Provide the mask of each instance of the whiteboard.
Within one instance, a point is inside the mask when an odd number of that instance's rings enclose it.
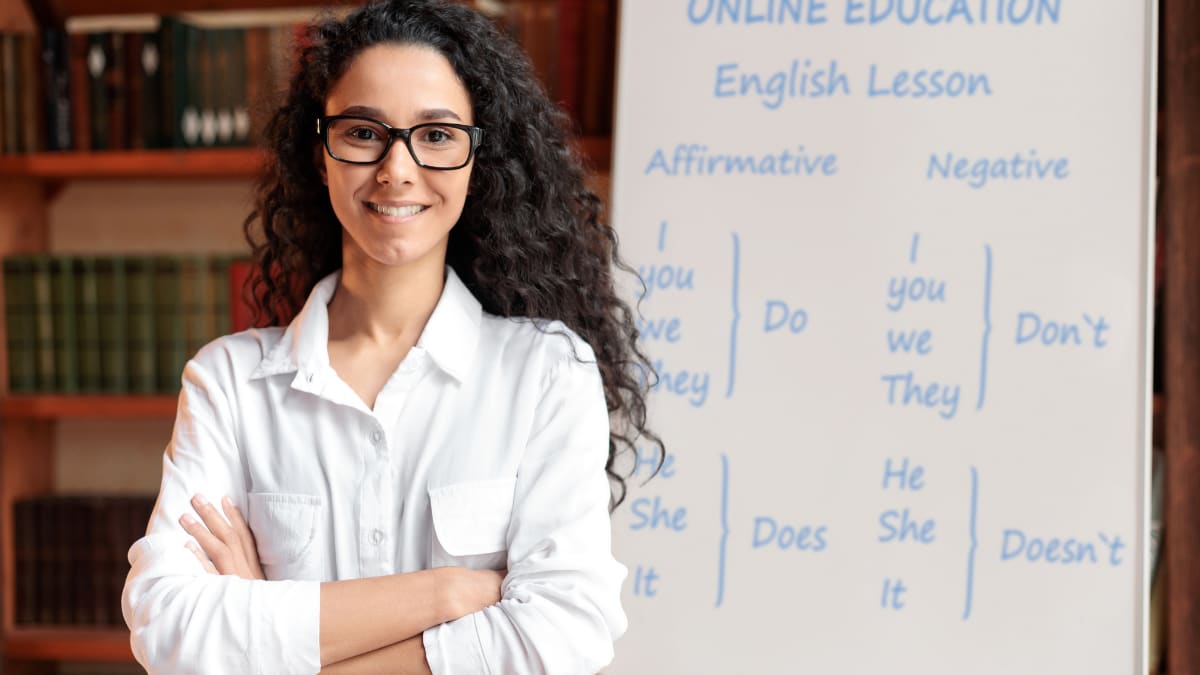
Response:
[[[627,501],[614,515],[614,549],[630,571],[623,596],[630,623],[609,673],[1123,674],[1142,672],[1145,643],[1152,197],[1155,10],[1153,3],[1063,0],[633,0],[621,7],[612,215],[626,260],[648,285],[623,291],[640,302],[640,337],[660,378],[650,397],[652,427],[664,437],[669,454],[659,475],[647,482],[650,455],[637,465]]]

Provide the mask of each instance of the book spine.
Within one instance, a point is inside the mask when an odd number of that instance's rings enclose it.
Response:
[[[245,143],[252,145],[261,144],[270,106],[267,95],[270,80],[269,65],[270,61],[269,50],[269,36],[267,27],[263,26],[248,27],[244,33],[244,46],[245,68],[244,72],[245,90],[244,95],[247,111],[248,134]]]
[[[141,141],[146,148],[165,147],[169,145],[164,138],[163,121],[166,117],[162,109],[163,94],[162,87],[161,51],[160,43],[161,32],[146,32],[141,35],[141,48],[137,60],[137,71],[141,80],[142,98],[141,118],[143,131]]]
[[[97,296],[98,324],[100,339],[101,375],[102,390],[108,393],[124,393],[129,391],[128,328],[128,289],[125,259],[120,256],[97,259]]]
[[[44,131],[43,118],[39,109],[39,102],[41,98],[42,81],[39,77],[39,42],[36,35],[29,33],[18,34],[17,51],[17,58],[20,75],[19,79],[20,151],[29,153],[36,152],[39,148]]]
[[[84,533],[83,528],[86,518],[87,505],[84,497],[69,496],[61,498],[59,528],[61,569],[59,577],[60,593],[59,624],[76,625],[87,622],[81,606],[83,597],[90,589],[85,569],[87,552],[80,544],[83,540]]]
[[[86,33],[69,33],[67,39],[69,56],[68,67],[71,107],[72,148],[77,151],[88,151],[92,148],[90,106],[90,79],[87,66],[87,57],[89,49],[89,39]]]
[[[220,47],[221,31],[217,29],[196,29],[192,36],[196,41],[193,47],[193,67],[195,68],[194,81],[197,93],[197,108],[200,118],[200,131],[198,145],[209,147],[216,145],[218,140],[218,121],[217,64]]]
[[[231,331],[235,333],[254,327],[254,309],[250,300],[252,289],[246,288],[255,272],[255,266],[253,261],[249,259],[236,259],[231,261],[229,269],[230,283],[230,303]]]
[[[213,299],[212,312],[214,329],[217,336],[223,336],[231,333],[232,323],[231,307],[232,297],[232,291],[230,281],[230,273],[232,262],[232,257],[219,255],[213,257],[210,262],[210,279],[212,291],[210,295]]]
[[[44,143],[47,150],[54,151],[67,151],[73,148],[73,133],[69,70],[69,45],[66,33],[56,28],[43,29],[41,57],[43,89],[43,103],[45,114],[45,134]]]
[[[141,56],[143,49],[143,34],[139,32],[124,33],[124,43],[121,62],[122,77],[125,88],[124,105],[125,109],[124,122],[125,147],[135,149],[143,149],[147,147],[144,115],[145,103],[144,79],[141,64]]]
[[[58,590],[56,582],[57,568],[57,540],[56,515],[53,501],[48,496],[35,499],[38,525],[35,547],[36,551],[35,558],[37,562],[35,586],[37,601],[36,621],[41,624],[53,624],[55,620]]]
[[[119,595],[120,591],[110,588],[114,573],[115,559],[120,540],[118,531],[117,504],[119,497],[108,497],[96,506],[91,515],[90,556],[92,560],[91,583],[93,588],[92,603],[92,623],[101,626],[111,625],[119,620],[120,614],[113,612],[113,604],[111,596],[114,592]]]
[[[102,390],[101,342],[99,324],[99,305],[96,260],[93,256],[77,257],[75,275],[76,287],[79,358],[79,387],[82,392],[95,393]]]
[[[178,98],[182,107],[180,135],[183,147],[198,147],[201,143],[202,121],[201,109],[200,72],[198,50],[202,45],[201,40],[202,30],[180,22],[175,45],[176,70],[175,75]]]
[[[161,256],[153,259],[154,275],[155,335],[157,344],[156,355],[156,388],[159,393],[175,393],[179,391],[181,375],[186,359],[183,298],[181,292],[181,260],[175,257]]]
[[[31,393],[37,390],[38,384],[36,363],[37,351],[37,340],[34,311],[35,303],[33,289],[33,262],[28,256],[9,257],[4,260],[5,309],[10,385],[11,393]]]
[[[215,118],[215,144],[219,146],[233,146],[235,136],[234,121],[234,97],[238,84],[233,67],[234,53],[234,30],[223,28],[210,31],[210,41],[208,47],[210,58],[209,86]]]
[[[243,28],[230,29],[227,44],[230,51],[229,66],[230,77],[227,88],[232,115],[232,132],[231,145],[244,146],[249,143],[250,124],[249,103],[247,96],[248,63],[246,46],[247,29]]]
[[[132,257],[127,259],[128,319],[128,349],[130,388],[132,392],[146,394],[154,393],[156,389],[155,352],[157,346],[155,338],[153,274],[152,260],[144,257]]]
[[[158,58],[159,97],[160,136],[161,148],[182,147],[180,135],[181,119],[181,103],[176,85],[176,80],[179,22],[175,17],[165,16],[161,18],[157,33]]]
[[[106,33],[92,33],[87,36],[86,70],[88,77],[89,89],[91,150],[106,150],[111,148],[109,116],[111,111],[111,107],[108,96],[109,90],[106,80],[106,74],[111,57],[108,40]]]
[[[55,358],[57,391],[66,394],[76,394],[79,390],[79,358],[77,325],[78,309],[75,296],[76,284],[74,277],[75,259],[59,256],[51,259],[51,266],[53,293],[53,302]]]
[[[18,134],[19,115],[18,98],[18,83],[20,74],[18,70],[16,51],[16,34],[0,32],[0,73],[3,73],[3,78],[0,82],[0,114],[3,137],[0,143],[0,152],[8,154],[16,153],[19,149]]]
[[[50,257],[43,255],[33,256],[33,285],[34,315],[36,335],[36,361],[38,385],[38,391],[45,393],[53,392],[58,382],[55,371],[56,359],[56,346],[54,332],[54,303],[52,277]]]
[[[126,69],[126,59],[125,55],[126,37],[124,33],[114,31],[106,33],[106,46],[107,58],[103,75],[109,109],[107,118],[109,143],[109,149],[128,149],[128,130],[129,120],[128,103],[130,94],[125,77]]]
[[[37,563],[36,556],[38,522],[35,501],[24,499],[13,503],[14,530],[16,603],[15,610],[15,620],[17,624],[34,624],[37,620]]]
[[[186,355],[190,359],[205,345],[216,337],[212,314],[211,286],[208,279],[208,260],[201,256],[192,256],[182,259],[181,280],[181,294],[184,299],[185,335]]]

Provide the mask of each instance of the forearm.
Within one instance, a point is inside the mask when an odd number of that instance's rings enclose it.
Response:
[[[431,671],[426,660],[422,636],[417,635],[403,641],[323,667],[321,671],[322,675],[431,675]]]
[[[431,627],[456,617],[445,599],[446,572],[441,568],[410,573],[322,583],[320,593],[320,653],[322,666],[343,662],[361,655],[370,656],[379,651],[394,648],[415,637],[418,644],[421,633]],[[420,650],[420,663],[424,665],[424,651]]]

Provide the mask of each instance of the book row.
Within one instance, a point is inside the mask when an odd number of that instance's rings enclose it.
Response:
[[[124,626],[119,599],[130,567],[127,558],[128,549],[144,534],[155,502],[154,496],[110,495],[47,495],[15,501],[13,506],[15,571],[15,620],[18,625]]]
[[[0,34],[0,137],[5,154],[39,151],[93,151],[154,148],[189,148],[251,145],[255,140],[259,119],[251,119],[251,105],[267,106],[276,101],[290,74],[296,25],[285,25],[242,28],[202,28],[167,15],[150,31],[67,32],[53,27],[38,34]]]
[[[76,32],[50,27],[36,34],[0,32],[0,155],[44,151],[94,151],[154,148],[196,148],[256,145],[269,114],[280,100],[294,71],[298,47],[305,41],[305,23],[245,26],[202,26],[171,15],[151,20],[148,29]],[[474,3],[524,46],[551,99],[559,102],[572,117],[578,134],[610,135],[612,123],[616,9],[614,0],[478,0]]]
[[[177,393],[184,364],[200,347],[217,337],[251,326],[252,310],[241,294],[252,265],[249,261],[231,256],[68,256],[34,255],[10,257],[3,260],[4,298],[10,389],[13,394],[78,394],[82,393],[133,394]]]

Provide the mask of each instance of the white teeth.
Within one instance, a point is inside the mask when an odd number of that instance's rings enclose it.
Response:
[[[376,204],[368,202],[368,206],[373,210],[384,215],[396,217],[405,217],[415,215],[423,210],[427,207],[420,205],[411,205],[399,207],[395,207]]]

